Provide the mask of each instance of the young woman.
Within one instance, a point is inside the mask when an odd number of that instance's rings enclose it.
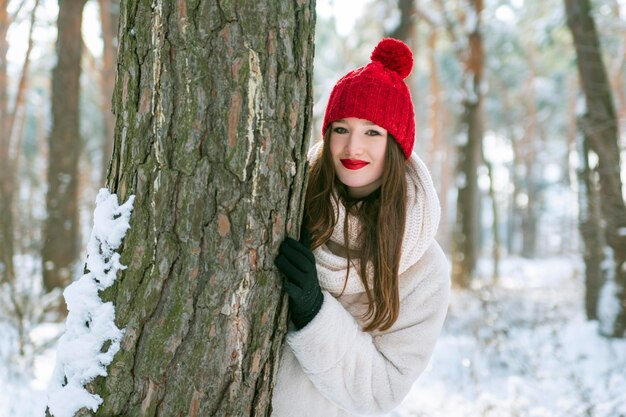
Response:
[[[277,377],[272,403],[274,417],[324,417],[385,414],[395,408],[403,399],[427,364],[446,315],[449,291],[449,267],[444,254],[434,239],[440,216],[439,204],[431,178],[424,164],[412,150],[414,143],[414,111],[409,91],[404,81],[412,69],[414,59],[408,46],[398,40],[384,39],[374,49],[369,64],[350,72],[338,81],[331,93],[323,123],[323,141],[312,148],[309,154],[311,166],[305,204],[304,227],[300,241],[288,238],[282,243],[275,263],[285,277],[284,287],[289,296],[290,315],[293,326],[288,333]]]

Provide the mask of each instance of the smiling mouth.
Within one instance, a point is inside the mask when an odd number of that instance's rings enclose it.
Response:
[[[341,159],[340,161],[345,168],[352,170],[357,170],[362,168],[368,165],[369,163],[365,161],[357,160],[345,159]]]

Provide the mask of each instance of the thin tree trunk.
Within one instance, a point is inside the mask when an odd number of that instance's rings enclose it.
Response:
[[[414,18],[416,10],[415,3],[416,0],[397,0],[397,3],[400,14],[400,20],[398,25],[391,31],[386,36],[401,40],[412,47],[415,45],[412,45],[416,31],[416,23]]]
[[[262,1],[232,2],[206,1],[196,8],[186,8],[186,2],[158,2],[153,6],[139,0],[128,0],[120,11],[120,40],[118,72],[113,99],[116,118],[115,142],[106,186],[122,201],[135,194],[131,226],[123,242],[121,261],[127,267],[102,297],[115,304],[117,326],[126,329],[120,350],[109,367],[108,376],[92,382],[90,389],[105,400],[96,413],[84,411],[78,415],[115,416],[268,416],[273,383],[286,327],[286,304],[273,260],[286,231],[296,238],[299,226],[312,106],[313,35],[315,20],[314,2],[286,2]]]
[[[604,278],[604,282],[598,306],[599,329],[602,335],[620,337],[626,334],[626,207],[624,203],[620,173],[620,154],[617,124],[611,93],[611,87],[603,61],[598,36],[590,10],[590,0],[565,0],[568,24],[573,36],[581,85],[586,98],[586,112],[579,122],[587,147],[597,155],[598,161],[597,167],[599,190],[600,216],[599,222],[604,225],[604,237],[607,245],[603,248],[603,258],[602,267]]]
[[[443,122],[444,114],[445,110],[442,104],[442,94],[436,55],[438,32],[437,27],[431,26],[431,30],[428,39],[428,53],[430,88],[430,105],[428,109],[428,123],[432,136],[431,148],[427,154],[430,158],[428,165],[435,172],[439,174],[435,176],[435,181],[438,181],[439,197],[442,215],[438,232],[438,241],[447,243],[443,245],[447,247],[449,243],[449,238],[450,224],[446,215],[448,211],[448,203],[447,192],[450,186],[451,173],[449,156],[451,152],[449,141],[444,140],[443,126],[446,126]]]
[[[617,99],[617,108],[618,130],[620,123],[625,124],[622,126],[626,126],[626,99],[626,91],[624,83],[624,76],[626,69],[626,30],[625,31],[622,26],[622,39],[620,52],[616,58],[616,63],[611,77],[613,89],[615,92]],[[616,0],[613,5],[613,17],[619,21],[621,18],[621,6],[620,2]]]
[[[400,19],[398,25],[391,31],[386,34],[387,37],[398,39],[406,43],[413,52],[415,58],[417,61],[417,48],[418,44],[417,35],[417,22],[415,18],[416,14],[416,0],[397,0],[397,6],[400,13]],[[414,82],[416,71],[413,71],[405,80],[409,88],[412,97],[418,97],[417,84]],[[414,113],[416,126],[418,126],[419,114],[419,109]],[[416,143],[416,151],[421,152],[419,140]]]
[[[578,181],[578,177],[576,165],[572,163],[575,158],[580,158],[583,154],[577,151],[578,143],[576,113],[576,102],[578,91],[578,83],[574,74],[569,74],[566,81],[567,91],[567,119],[566,126],[567,152],[564,163],[565,167],[564,171],[568,173],[566,179],[567,184],[580,196],[581,192],[577,187]],[[575,219],[564,218],[563,237],[561,244],[561,252],[565,254],[575,252],[580,252],[579,238],[579,234],[576,228]],[[579,202],[579,214],[580,212],[580,200]],[[582,167],[579,163],[577,167]]]
[[[8,85],[7,58],[9,46],[7,36],[9,27],[11,22],[8,13],[8,0],[0,0],[0,128],[2,132],[6,132],[9,107]],[[9,139],[4,135],[0,135],[0,145],[4,146],[4,142]]]
[[[79,233],[78,199],[77,190],[79,156],[82,148],[82,142],[79,129],[79,99],[80,95],[79,80],[81,69],[82,43],[81,28],[83,7],[86,0],[62,0],[59,4],[57,47],[57,64],[52,73],[52,128],[49,139],[48,190],[46,196],[47,217],[44,228],[44,239],[42,251],[42,263],[44,286],[49,291],[55,288],[63,288],[71,282],[72,276],[79,253],[80,238]]]
[[[492,282],[494,285],[498,283],[499,279],[499,268],[501,255],[500,246],[501,248],[500,235],[500,218],[495,189],[495,178],[493,166],[490,161],[485,158],[484,149],[482,150],[482,159],[488,170],[488,175],[490,180],[489,189],[489,195],[492,205],[493,222],[492,235],[493,244],[492,249],[492,258],[493,262],[492,277]]]
[[[28,44],[13,106],[10,111],[7,91],[8,83],[7,64],[6,66],[8,46],[6,39],[7,32],[10,21],[6,10],[8,2],[3,1],[0,5],[0,133],[0,194],[0,255],[0,282],[4,280],[13,281],[15,273],[13,259],[15,252],[14,232],[15,226],[14,197],[19,156],[21,151],[21,145],[23,120],[18,120],[18,112],[24,119],[23,106],[30,63],[30,56],[33,45],[33,36],[36,14],[40,1],[36,0],[31,13],[30,27],[28,37]],[[16,132],[16,120],[18,121],[17,125],[19,132]],[[18,143],[13,144],[14,137]]]
[[[601,217],[598,184],[594,178],[598,175],[590,167],[588,159],[589,152],[587,140],[581,134],[577,142],[579,158],[578,179],[579,227],[584,243],[583,257],[585,265],[585,307],[586,317],[590,320],[598,319],[597,309],[600,290],[603,280],[601,267],[603,255],[602,250],[605,244],[604,234],[599,221]]]
[[[13,191],[9,158],[10,135],[6,134],[8,125],[9,114],[9,107],[7,61],[8,46],[7,34],[10,23],[7,10],[8,2],[3,0],[0,4],[0,133],[0,179],[0,224],[0,282],[13,280],[14,272],[13,256],[14,252],[12,206]]]
[[[120,5],[118,0],[98,0],[100,11],[103,45],[103,52],[101,76],[100,75],[101,105],[102,113],[104,120],[104,132],[102,146],[102,150],[101,185],[105,182],[113,147],[113,139],[115,124],[115,119],[111,110],[111,106],[115,81],[117,30],[119,19],[119,11]]]
[[[446,108],[442,105],[442,97],[437,60],[437,50],[438,30],[445,19],[435,20],[430,14],[425,12],[415,0],[413,4],[413,12],[429,25],[430,30],[427,42],[429,48],[427,52],[429,71],[430,104],[427,109],[427,122],[431,132],[431,147],[426,152],[426,162],[432,172],[438,173],[434,178],[440,191],[439,197],[442,215],[437,235],[444,250],[449,250],[451,237],[450,232],[451,226],[447,215],[448,211],[448,192],[452,183],[451,179],[454,173],[453,160],[450,156],[454,153],[454,145],[449,140],[443,140],[444,134],[444,126],[449,126],[448,120],[450,115]]]
[[[461,179],[458,186],[456,229],[454,233],[455,247],[455,252],[452,276],[454,283],[464,288],[469,286],[477,262],[478,252],[478,229],[480,225],[479,216],[480,198],[477,174],[480,158],[482,137],[479,104],[477,103],[465,102],[464,123],[467,127],[468,136],[467,143],[458,148],[458,159],[457,174]]]
[[[40,0],[36,0],[31,13],[31,17],[27,48],[18,86],[16,94],[15,103],[12,110],[9,114],[8,120],[6,126],[6,131],[8,134],[9,143],[15,135],[15,124],[18,113],[22,107],[24,102],[27,81],[30,64],[30,56],[33,46],[33,34],[35,23],[37,10],[39,6]]]
[[[508,204],[509,210],[506,221],[506,230],[505,234],[506,240],[506,251],[509,255],[515,253],[515,244],[517,228],[516,223],[517,215],[516,200],[519,187],[519,183],[517,171],[517,167],[519,158],[519,143],[514,129],[513,114],[509,92],[505,85],[496,84],[495,86],[498,90],[499,95],[502,100],[504,123],[506,127],[505,135],[509,137],[513,154],[512,168],[510,169],[510,173],[512,189],[510,194],[511,198]]]
[[[476,266],[478,254],[478,239],[480,223],[480,198],[477,177],[478,168],[481,160],[483,129],[481,103],[482,94],[481,89],[484,55],[480,23],[483,6],[483,0],[470,0],[468,9],[474,16],[475,25],[468,34],[468,51],[464,61],[464,83],[466,96],[463,101],[464,111],[463,120],[467,130],[467,141],[458,147],[458,156],[457,175],[460,179],[458,184],[457,209],[456,225],[454,235],[454,247],[452,277],[454,283],[462,287],[468,287]]]
[[[537,232],[537,218],[536,209],[538,196],[537,185],[539,173],[536,166],[536,149],[539,142],[539,132],[537,116],[536,96],[534,86],[535,71],[534,66],[532,48],[528,52],[531,75],[527,81],[526,88],[527,95],[526,100],[528,115],[528,124],[521,147],[521,158],[524,168],[524,182],[526,194],[526,204],[522,212],[522,256],[528,258],[532,258],[536,255]]]

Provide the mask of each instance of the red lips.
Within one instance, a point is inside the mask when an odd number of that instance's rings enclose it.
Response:
[[[357,170],[362,168],[369,164],[368,162],[360,160],[344,159],[340,159],[340,161],[345,168],[352,170]]]

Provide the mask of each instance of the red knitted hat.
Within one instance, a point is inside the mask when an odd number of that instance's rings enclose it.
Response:
[[[380,41],[371,54],[371,63],[351,71],[339,80],[332,90],[325,113],[322,129],[323,135],[331,122],[349,117],[354,117],[368,120],[384,128],[394,137],[401,147],[408,160],[413,149],[415,132],[414,109],[409,90],[404,80],[411,72],[413,65],[413,56],[409,47],[404,43],[398,40],[390,38],[385,38]]]

